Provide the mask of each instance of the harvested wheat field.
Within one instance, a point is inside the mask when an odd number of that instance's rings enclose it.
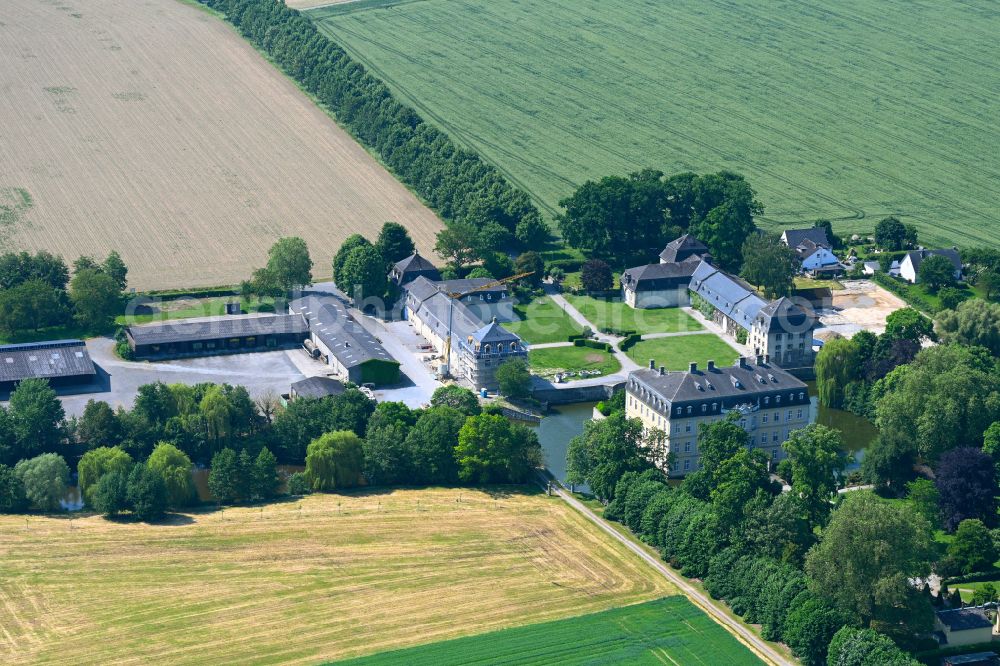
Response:
[[[656,598],[676,592],[666,580],[556,497],[451,489],[429,489],[346,495],[314,495],[297,502],[180,515],[170,525],[118,524],[96,516],[74,519],[10,516],[0,518],[0,663],[311,663],[577,615]]]
[[[0,240],[4,249],[49,249],[71,260],[80,254],[102,255],[117,248],[130,268],[130,284],[141,289],[236,283],[265,261],[267,248],[282,235],[300,235],[308,240],[318,276],[329,276],[329,260],[347,234],[361,232],[372,239],[384,221],[393,219],[407,226],[421,251],[430,254],[440,221],[287,78],[262,57],[227,24],[201,8],[173,0],[4,0],[0,12]]]

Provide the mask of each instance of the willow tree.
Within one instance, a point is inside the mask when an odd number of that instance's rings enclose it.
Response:
[[[859,348],[852,340],[845,338],[834,338],[827,341],[816,357],[815,364],[816,383],[820,405],[827,407],[840,408],[844,405],[846,387],[860,377],[862,360]]]

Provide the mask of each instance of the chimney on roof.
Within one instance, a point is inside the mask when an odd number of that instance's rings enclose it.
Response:
[[[660,366],[659,367],[659,374],[660,376],[664,376],[666,371],[665,368],[666,367],[662,365]]]
[[[690,362],[689,365],[689,372],[692,373],[696,373],[697,371],[697,363],[695,362]]]
[[[655,359],[650,359],[649,362],[648,366],[650,370],[655,370],[656,366],[655,361]]]
[[[710,373],[711,372],[715,371],[715,361],[710,359],[707,363],[707,369]]]

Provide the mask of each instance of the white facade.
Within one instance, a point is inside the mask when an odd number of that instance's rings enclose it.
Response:
[[[802,266],[804,270],[809,271],[836,265],[840,262],[835,255],[828,249],[820,246],[816,251],[807,257],[802,262]]]

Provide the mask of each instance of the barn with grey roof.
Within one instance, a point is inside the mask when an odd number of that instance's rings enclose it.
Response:
[[[399,362],[388,353],[377,338],[353,318],[339,299],[333,294],[316,292],[292,301],[288,310],[305,318],[309,328],[309,347],[313,354],[321,358],[343,378],[356,384],[371,383],[378,385],[387,385],[399,382]]]
[[[126,339],[136,358],[156,360],[284,349],[298,347],[308,336],[308,325],[301,316],[294,314],[249,314],[245,315],[221,316],[170,320],[148,324],[128,326],[125,331]]]
[[[83,340],[70,339],[62,340],[14,344],[0,346],[0,385],[5,390],[10,390],[23,380],[31,378],[44,379],[54,386],[64,386],[90,384],[96,380],[97,372]]]

